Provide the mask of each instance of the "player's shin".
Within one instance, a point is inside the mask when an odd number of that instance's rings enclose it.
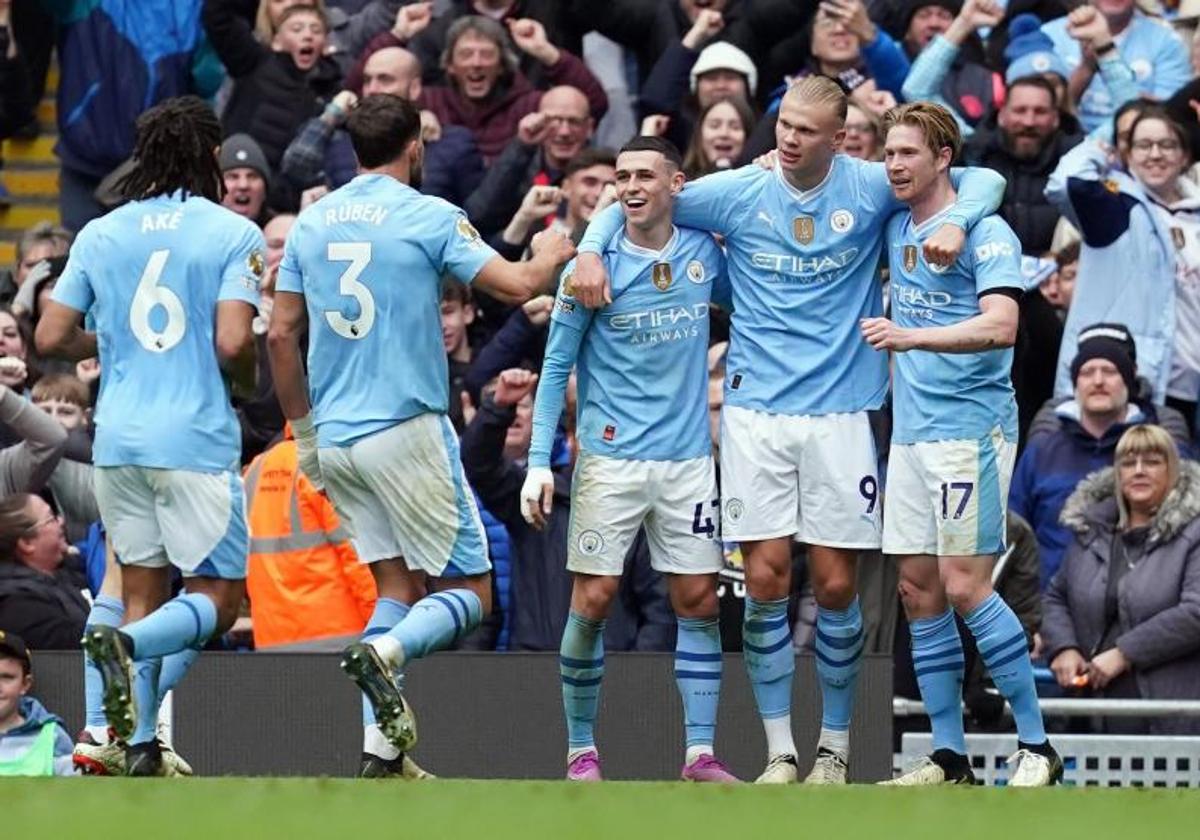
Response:
[[[84,648],[84,661],[85,729],[96,743],[103,744],[108,742],[108,725],[103,706],[103,680],[100,670]],[[90,610],[85,629],[97,626],[119,627],[124,617],[124,606],[121,600],[115,596],[101,594],[97,597]]]
[[[931,723],[933,751],[949,750],[960,756],[966,755],[962,707],[962,684],[964,676],[964,657],[954,612],[948,611],[935,617],[912,620],[910,626],[914,670],[921,696]]]
[[[817,670],[821,686],[823,705],[822,724],[819,747],[837,755],[843,763],[848,762],[849,748],[849,729],[863,646],[862,616],[857,596],[846,609],[840,610],[818,608],[815,649]]]
[[[718,615],[709,617],[677,618],[678,627],[674,666],[676,680],[682,701],[685,721],[686,750],[685,763],[690,764],[704,754],[712,755],[719,698],[722,661]]]
[[[137,711],[137,717],[135,729],[129,740],[130,745],[142,744],[155,740],[159,707],[159,682],[163,659],[157,657],[136,660],[133,665],[133,689]]]
[[[1024,746],[1038,746],[1046,743],[1047,739],[1038,701],[1026,634],[1017,616],[996,592],[992,594],[963,617],[975,639],[982,658],[997,688],[1011,705],[1020,743]]]
[[[418,601],[409,612],[393,629],[369,642],[392,668],[401,668],[406,663],[447,647],[474,630],[482,620],[483,605],[478,595],[466,587],[439,591]]]
[[[744,657],[759,714],[763,720],[769,757],[784,755],[795,756],[796,750],[791,732],[790,711],[791,691],[795,661],[787,615],[787,599],[760,601],[747,596],[745,603],[744,630]]]
[[[407,615],[410,609],[407,604],[393,598],[379,597],[376,602],[373,612],[362,635],[362,641],[368,642],[388,632],[401,622]],[[373,708],[368,698],[363,694],[362,703],[362,717],[364,730],[363,741],[363,752],[371,754],[387,760],[395,759],[400,753],[382,732],[376,721]]]
[[[136,661],[162,657],[184,649],[202,647],[215,631],[217,623],[217,611],[213,600],[208,595],[197,593],[184,593],[173,599],[145,617],[121,628],[121,633],[133,643],[129,653]]]
[[[594,728],[604,667],[604,620],[587,618],[571,610],[568,616],[560,646],[560,678],[568,738],[568,764],[584,753],[595,750]]]

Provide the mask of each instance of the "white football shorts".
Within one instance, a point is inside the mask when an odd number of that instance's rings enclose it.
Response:
[[[582,452],[573,473],[571,513],[568,535],[568,571],[597,575],[619,576],[623,573],[625,557],[640,527],[644,525],[649,543],[652,567],[663,574],[708,574],[720,571],[724,565],[720,540],[720,508],[714,464],[711,456],[679,461],[623,460]]]
[[[1005,547],[1007,499],[1016,455],[1016,443],[1006,440],[999,428],[980,440],[950,440],[893,445],[890,451],[885,499],[883,552],[895,555],[967,556],[1001,554]]]
[[[776,414],[727,405],[722,410],[720,448],[724,536],[725,540],[752,541],[795,535],[800,542],[816,545],[850,549],[878,549],[881,541],[880,503],[875,444],[866,412],[800,416]]]
[[[95,468],[94,485],[98,507],[120,564],[155,568],[174,565],[186,576],[240,580],[245,578],[249,541],[242,479],[236,471],[214,473],[127,465]]]
[[[364,564],[402,556],[410,570],[421,570],[436,577],[464,577],[490,572],[485,530],[462,467],[457,436],[445,415],[423,414],[358,440],[349,446],[321,448],[318,453],[326,491]]]

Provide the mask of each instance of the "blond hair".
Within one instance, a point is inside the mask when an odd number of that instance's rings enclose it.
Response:
[[[828,77],[819,75],[809,75],[793,83],[786,93],[785,98],[797,103],[812,105],[823,105],[829,107],[837,117],[839,122],[844,124],[847,114],[849,100],[843,88],[834,80]]]
[[[260,0],[255,20],[255,35],[261,43],[269,46],[277,30],[277,25],[271,21],[269,11],[269,0]],[[326,24],[326,29],[329,28],[327,12],[325,0],[298,0],[281,10],[280,15],[293,5],[313,6],[317,8]]]
[[[1124,457],[1146,454],[1161,454],[1166,458],[1168,477],[1168,493],[1174,488],[1180,473],[1180,461],[1177,447],[1173,438],[1161,426],[1150,424],[1141,424],[1128,429],[1121,437],[1117,444],[1113,461],[1118,465]],[[1121,487],[1119,467],[1114,470],[1114,494],[1118,507],[1118,529],[1123,530],[1129,526],[1130,512]]]
[[[962,136],[954,117],[948,109],[935,103],[926,101],[919,101],[896,106],[888,110],[883,117],[883,130],[885,138],[891,129],[899,125],[911,126],[921,130],[927,145],[935,156],[939,155],[942,148],[950,148],[952,161],[958,156],[962,145]]]

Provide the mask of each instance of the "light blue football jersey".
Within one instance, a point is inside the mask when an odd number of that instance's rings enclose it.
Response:
[[[723,252],[709,233],[678,227],[661,252],[639,247],[618,232],[601,254],[612,279],[612,303],[599,310],[586,309],[570,296],[573,262],[564,270],[554,309],[547,358],[549,362],[566,335],[577,349],[578,439],[582,450],[612,458],[631,460],[686,460],[711,454],[707,396],[707,357],[710,301],[729,306],[729,291]],[[561,394],[556,394],[548,411],[546,396],[539,390],[529,463],[546,467],[561,405]]]
[[[179,193],[129,203],[87,224],[75,239],[65,270],[53,290],[54,301],[92,316],[97,334],[102,377],[95,418],[96,430],[94,462],[97,466],[136,466],[214,472],[239,468],[242,438],[214,348],[217,301],[243,301],[257,307],[266,243],[255,224],[205,198],[192,196],[183,202]]]
[[[878,269],[886,220],[903,206],[894,198],[883,166],[838,154],[824,182],[805,192],[787,182],[780,169],[766,170],[754,165],[710,175],[688,184],[676,200],[673,218],[678,225],[720,232],[725,238],[734,305],[726,381],[725,404],[777,414],[808,415],[855,412],[880,407],[887,390],[887,361],[862,343],[857,321],[882,313],[883,296]],[[947,218],[965,229],[999,206],[1006,186],[1003,177],[983,170],[961,171],[960,201]],[[596,252],[622,224],[618,206],[596,214],[579,249]],[[984,202],[973,198],[987,192]]]
[[[893,443],[904,444],[929,441],[983,438],[998,426],[1009,441],[1017,440],[1017,409],[1011,379],[1012,347],[972,353],[943,353],[915,350],[895,354]],[[941,213],[914,227],[910,212],[897,213],[888,223],[891,319],[901,327],[920,328],[954,325],[980,314],[979,295],[995,288],[1023,289],[1020,267],[1021,245],[1011,228],[998,216],[988,216],[972,229],[956,264],[938,271],[923,258],[921,243],[945,221]]]
[[[421,414],[448,411],[448,365],[441,334],[440,300],[442,276],[448,273],[468,284],[496,253],[473,228],[462,211],[442,199],[424,195],[389,176],[364,173],[303,211],[289,233],[277,280],[277,290],[305,295],[309,326],[308,374],[315,422],[320,446],[343,446]]]

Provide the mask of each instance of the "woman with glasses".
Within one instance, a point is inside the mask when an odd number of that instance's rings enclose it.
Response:
[[[1115,464],[1084,479],[1064,507],[1061,520],[1074,531],[1074,538],[1044,597],[1041,632],[1044,648],[1058,683],[1067,690],[1079,690],[1107,698],[1186,699],[1200,698],[1200,464],[1180,460],[1172,437],[1158,425],[1138,425],[1125,432],[1116,446]],[[1103,731],[1113,733],[1200,734],[1200,718],[1172,717],[1168,718],[1108,718],[1099,723]]]
[[[1069,362],[1075,356],[1077,335],[1081,326],[1102,322],[1125,324],[1136,339],[1139,375],[1150,381],[1153,401],[1180,409],[1194,428],[1197,399],[1200,394],[1200,188],[1182,176],[1191,160],[1183,129],[1158,106],[1145,107],[1128,125],[1128,145],[1117,152],[1090,139],[1063,156],[1047,185],[1046,194],[1081,231],[1083,239],[1075,291],[1059,354],[1056,394],[1070,395]]]

